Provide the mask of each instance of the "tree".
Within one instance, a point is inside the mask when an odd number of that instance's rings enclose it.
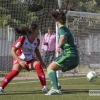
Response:
[[[77,11],[87,12],[100,13],[100,7],[97,5],[100,5],[100,1],[98,0],[71,0],[73,1],[73,5],[72,10]]]
[[[100,13],[100,6],[99,8],[100,4],[100,0],[62,0],[63,6],[64,8],[69,2],[73,3],[73,8],[72,6],[71,10],[76,11],[89,12],[94,12],[92,13],[96,12],[94,13]],[[58,0],[55,1],[58,2]]]
[[[32,3],[28,3],[22,2],[19,0],[1,0],[0,3],[0,26],[9,25],[12,27],[17,26],[23,26],[36,20],[38,17],[34,15],[34,12],[38,11],[42,9],[43,9],[43,7],[35,4],[31,2]]]
[[[57,10],[58,6],[58,0],[0,0],[0,26],[3,26],[8,24],[13,27],[18,26],[23,26],[29,23],[33,22],[37,20],[40,20],[40,15],[38,14],[37,16],[35,12],[40,11],[40,13],[43,8],[42,14],[43,14],[41,18],[45,17],[45,15],[47,19],[46,23],[52,23],[49,21],[51,17],[50,18],[50,13],[51,9],[56,8]],[[100,6],[100,0],[62,0],[64,9],[69,2],[73,2],[73,7],[71,9],[72,11],[76,11],[91,12],[100,13],[100,9],[99,4]]]

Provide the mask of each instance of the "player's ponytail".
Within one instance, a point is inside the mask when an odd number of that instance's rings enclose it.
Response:
[[[66,14],[68,11],[69,9],[70,11],[70,7],[71,8],[73,4],[72,3],[68,3],[68,6],[67,6],[65,11],[61,10],[63,9],[56,10],[52,10],[51,15],[53,16],[54,20],[58,21],[62,24],[65,24],[66,22]]]
[[[32,32],[31,31],[36,29],[37,27],[38,29],[38,25],[33,23],[25,27],[17,28],[14,29],[16,34],[16,35],[23,36],[28,34]]]
[[[70,10],[73,5],[73,3],[68,3],[67,7],[66,8],[65,14]]]
[[[27,35],[26,29],[27,31],[26,27],[22,27],[20,28],[16,28],[14,29],[17,36],[18,34],[19,36],[22,35]]]

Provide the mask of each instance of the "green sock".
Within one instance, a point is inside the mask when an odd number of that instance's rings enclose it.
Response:
[[[49,70],[47,73],[51,82],[53,89],[59,90],[58,89],[58,80],[56,74],[57,73],[53,70]]]

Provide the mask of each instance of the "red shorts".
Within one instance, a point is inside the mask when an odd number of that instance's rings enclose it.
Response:
[[[30,71],[29,66],[32,62],[36,60],[37,59],[33,59],[25,62],[27,62],[27,66],[26,64],[25,68],[22,69],[27,69],[25,70]],[[13,65],[18,64],[20,63],[15,59],[13,59]]]

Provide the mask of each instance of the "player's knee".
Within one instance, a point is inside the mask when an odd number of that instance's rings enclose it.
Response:
[[[52,70],[53,70],[53,69],[51,65],[50,65],[47,67],[47,71]]]
[[[20,72],[22,69],[22,68],[19,64],[15,64],[14,66],[13,64],[12,70],[16,70]]]
[[[39,62],[37,62],[35,66],[35,69],[39,70],[37,69],[42,69],[41,63]]]

